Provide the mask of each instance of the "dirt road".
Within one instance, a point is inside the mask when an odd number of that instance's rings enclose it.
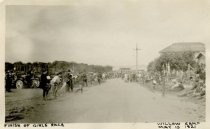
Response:
[[[175,122],[192,121],[204,121],[204,117],[203,113],[205,109],[200,107],[199,105],[191,102],[185,101],[181,98],[175,96],[169,95],[162,97],[160,93],[151,91],[145,88],[139,84],[133,83],[126,83],[120,79],[112,79],[100,85],[91,87],[85,88],[83,93],[77,92],[71,93],[67,93],[55,100],[46,101],[45,104],[37,106],[29,113],[30,115],[21,120],[16,122],[53,122],[76,123],[90,123],[117,122],[159,122],[165,121],[169,122],[171,121]]]

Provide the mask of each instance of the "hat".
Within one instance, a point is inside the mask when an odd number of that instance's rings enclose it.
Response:
[[[51,79],[50,76],[47,76],[47,79],[50,80]]]

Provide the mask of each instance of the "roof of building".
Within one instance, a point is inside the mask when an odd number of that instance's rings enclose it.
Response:
[[[199,54],[198,52],[195,56],[195,58],[199,59],[200,58],[205,57],[205,54],[201,52]]]
[[[198,52],[205,52],[205,45],[203,43],[197,42],[182,42],[178,43],[175,43],[167,47],[160,51],[160,53],[164,53],[177,52],[183,52],[187,51]]]

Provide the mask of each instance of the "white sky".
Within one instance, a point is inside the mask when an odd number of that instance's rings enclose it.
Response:
[[[146,65],[155,58],[159,56],[159,51],[165,47],[175,42],[198,42],[209,43],[210,39],[210,4],[209,0],[124,0],[73,0],[71,5],[65,6],[7,6],[6,11],[6,61],[14,62],[17,61],[27,62],[40,61],[47,62],[56,60],[73,61],[81,63],[118,66],[128,66],[135,65],[135,53],[134,49],[137,42],[141,50],[139,53],[139,65]]]

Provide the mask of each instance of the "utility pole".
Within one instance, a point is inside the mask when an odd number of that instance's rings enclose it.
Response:
[[[140,48],[139,50],[137,43],[136,45],[136,49],[135,47],[136,55],[136,72],[138,69],[138,51],[142,50]]]

